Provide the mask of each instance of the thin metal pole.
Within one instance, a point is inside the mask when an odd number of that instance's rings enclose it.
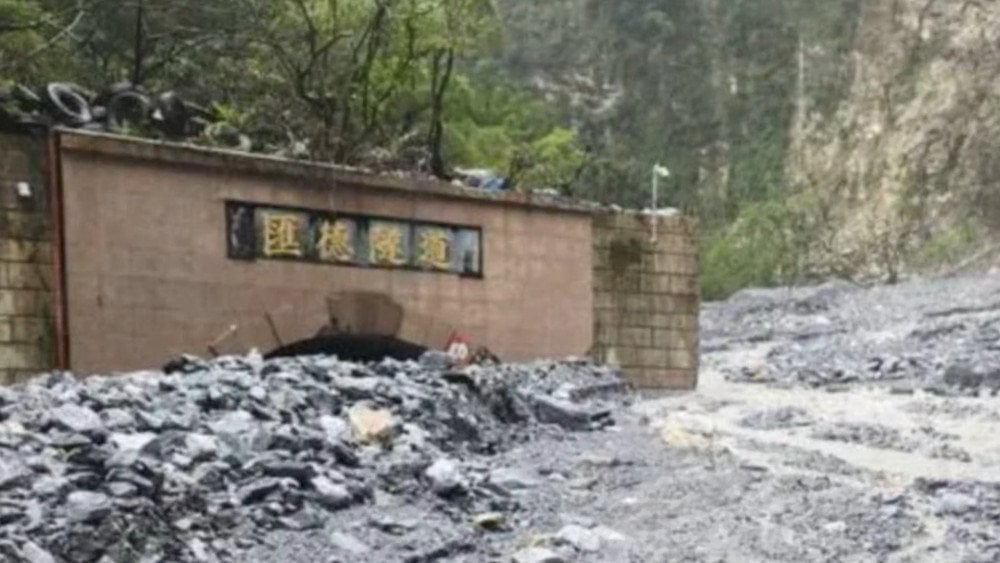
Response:
[[[655,214],[657,209],[658,199],[658,172],[654,166],[652,181],[652,209]]]
[[[133,88],[139,86],[142,80],[143,67],[144,63],[144,33],[143,29],[144,13],[144,0],[139,0],[136,7],[133,52],[134,57],[131,81]]]
[[[658,198],[658,179],[659,173],[658,166],[654,165],[652,172],[651,221],[651,243],[654,244],[658,241],[658,216],[657,212]]]

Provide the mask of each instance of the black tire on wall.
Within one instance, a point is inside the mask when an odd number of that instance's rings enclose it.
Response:
[[[51,83],[45,88],[46,98],[46,103],[57,120],[66,124],[78,126],[88,123],[94,118],[89,103],[74,85],[63,83]]]
[[[107,125],[113,130],[122,130],[126,124],[144,124],[150,112],[151,105],[149,99],[141,93],[133,91],[126,91],[115,94],[107,103]]]

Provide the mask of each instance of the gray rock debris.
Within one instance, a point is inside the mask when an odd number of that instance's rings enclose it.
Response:
[[[241,552],[273,530],[318,530],[331,513],[393,497],[437,507],[429,521],[464,522],[465,531],[475,529],[475,516],[492,513],[489,522],[499,523],[517,507],[509,492],[534,487],[534,479],[514,472],[490,472],[487,457],[529,438],[564,430],[538,425],[540,418],[566,428],[589,430],[605,424],[610,405],[621,404],[626,397],[603,392],[621,385],[619,373],[584,362],[475,366],[457,371],[438,362],[384,362],[368,365],[344,363],[329,357],[278,359],[226,357],[205,361],[188,358],[171,364],[171,374],[147,372],[79,380],[63,374],[47,375],[15,388],[0,390],[4,418],[0,427],[0,475],[0,538],[9,538],[9,546],[0,545],[0,555],[49,563],[45,556],[66,562],[131,560],[146,562],[241,561]],[[365,518],[365,528],[332,537],[347,561],[369,552],[373,533],[409,542],[420,522]],[[456,526],[412,546],[414,560],[438,560],[469,551],[469,542],[454,537]],[[536,406],[550,400],[557,410],[540,416]],[[585,392],[592,385],[602,392]]]
[[[37,544],[31,541],[27,541],[21,548],[21,556],[28,561],[26,563],[57,563],[57,561],[52,554]]]
[[[802,408],[789,406],[758,411],[747,415],[740,422],[741,426],[761,430],[768,430],[785,429],[812,425],[816,422],[809,413]]]
[[[528,490],[538,485],[538,480],[521,471],[510,469],[501,468],[491,472],[489,476],[489,481],[508,491],[519,491]]]
[[[341,532],[335,532],[330,535],[330,541],[339,549],[345,552],[357,555],[367,554],[371,551],[370,547],[357,538],[349,534]]]
[[[582,526],[572,524],[563,527],[555,536],[557,540],[564,542],[583,552],[595,552],[601,549],[601,538],[592,531]]]
[[[511,563],[567,563],[565,559],[553,551],[546,548],[536,547],[530,547],[514,553],[511,559]]]
[[[51,414],[51,420],[53,424],[65,430],[81,433],[86,433],[102,431],[105,427],[99,415],[94,411],[89,408],[70,404],[65,404],[55,409]]]
[[[71,493],[67,496],[66,503],[66,514],[70,521],[81,523],[89,523],[100,520],[109,515],[112,509],[112,505],[108,496],[101,493],[79,490]]]
[[[309,481],[316,492],[318,502],[329,510],[339,510],[347,507],[353,504],[353,497],[349,489],[345,485],[334,482],[326,477],[318,476]]]
[[[610,417],[610,411],[603,409],[595,409],[568,401],[546,396],[531,396],[537,419],[541,422],[555,424],[569,430],[587,430],[599,427]]]
[[[466,478],[462,473],[457,463],[449,459],[439,459],[432,464],[424,473],[425,477],[429,480],[432,490],[440,496],[446,497],[460,494],[466,491],[468,487],[468,482]]]
[[[15,458],[8,458],[0,457],[0,490],[22,486],[32,479],[33,471],[19,460]]]
[[[962,493],[949,491],[942,494],[939,503],[938,511],[942,514],[959,515],[973,511],[979,506],[979,502],[975,497]]]
[[[194,461],[199,461],[213,458],[217,455],[220,447],[219,442],[215,436],[206,434],[190,433],[185,436],[186,455]]]

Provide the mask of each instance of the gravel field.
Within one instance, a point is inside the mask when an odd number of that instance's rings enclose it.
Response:
[[[704,309],[702,370],[697,393],[633,396],[611,370],[576,361],[452,370],[438,357],[357,367],[327,358],[271,361],[251,358],[177,362],[169,371],[78,381],[58,374],[0,393],[0,552],[13,561],[48,563],[55,561],[239,561],[295,563],[373,561],[621,562],[1000,561],[1000,399],[992,396],[1000,362],[1000,278],[979,276],[866,289],[836,282],[804,289],[747,291]]]

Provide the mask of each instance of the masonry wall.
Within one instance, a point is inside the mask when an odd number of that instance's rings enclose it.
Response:
[[[16,135],[0,133],[0,384],[14,383],[39,372],[53,368],[55,359],[53,322],[51,230],[49,192],[46,185],[45,136]],[[27,183],[30,193],[19,193],[19,183]]]
[[[130,141],[64,134],[61,153],[65,220],[65,259],[71,368],[83,373],[155,367],[181,351],[201,354],[229,326],[240,325],[240,343],[273,343],[274,327],[287,339],[312,335],[326,321],[325,299],[342,291],[359,290],[384,293],[404,307],[407,319],[427,319],[467,333],[475,344],[484,344],[504,360],[584,355],[592,343],[593,315],[591,221],[590,214],[452,197],[439,197],[432,192],[390,190],[349,183],[320,167]],[[453,275],[273,261],[245,262],[227,259],[225,204],[226,199],[480,226],[483,231],[483,279],[468,279]],[[263,312],[282,311],[271,328],[261,322]]]
[[[594,295],[595,305],[594,330],[597,354],[603,360],[619,364],[635,387],[651,389],[692,389],[697,385],[698,362],[698,314],[700,303],[697,279],[697,259],[693,221],[683,217],[658,217],[655,221],[655,236],[652,216],[635,213],[610,213],[594,216]]]

